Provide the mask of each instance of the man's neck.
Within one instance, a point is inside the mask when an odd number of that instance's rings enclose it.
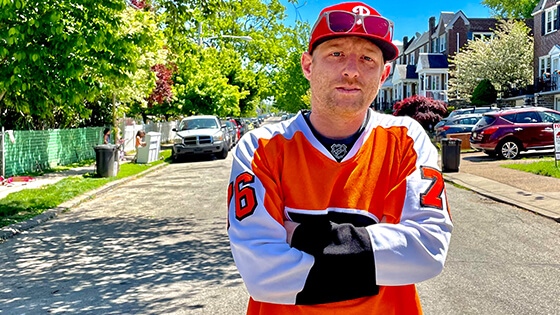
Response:
[[[343,139],[351,136],[357,132],[363,124],[367,114],[367,109],[354,115],[342,117],[338,116],[330,115],[323,113],[312,112],[309,118],[311,123],[317,132],[318,132],[323,136],[332,139]]]

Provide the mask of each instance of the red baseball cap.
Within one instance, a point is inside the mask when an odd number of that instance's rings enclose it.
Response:
[[[343,36],[357,36],[365,38],[371,41],[381,49],[385,62],[391,61],[397,58],[398,54],[398,48],[392,43],[393,29],[393,23],[389,20],[383,17],[373,7],[361,2],[346,2],[327,7],[322,10],[312,30],[308,50],[310,54],[320,44],[330,39]]]

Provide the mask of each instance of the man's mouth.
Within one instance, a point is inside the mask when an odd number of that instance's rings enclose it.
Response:
[[[350,93],[359,92],[360,90],[359,88],[355,87],[336,87],[337,91],[344,93]]]

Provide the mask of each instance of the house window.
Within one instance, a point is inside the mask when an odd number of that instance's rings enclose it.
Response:
[[[494,36],[495,35],[491,32],[474,32],[472,35],[472,39],[475,40],[489,40],[493,38]]]
[[[558,9],[558,7],[554,7],[549,9],[545,11],[545,34],[551,33],[557,29]]]
[[[408,64],[412,65],[415,65],[415,57],[414,53],[410,55],[410,63]]]
[[[543,77],[543,76],[545,73],[549,75],[550,75],[551,69],[551,67],[550,56],[539,57],[539,76]]]
[[[420,51],[418,52],[423,53],[425,52],[425,50],[423,45],[421,48],[420,46]]]
[[[444,52],[446,49],[446,34],[444,34],[439,37],[439,52]]]
[[[440,84],[440,77],[436,75],[435,76],[431,76],[431,89],[429,90],[439,90]]]

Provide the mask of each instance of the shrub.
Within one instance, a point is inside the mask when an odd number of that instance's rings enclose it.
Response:
[[[496,102],[497,96],[497,92],[493,85],[489,79],[482,79],[476,87],[473,92],[471,99],[471,104],[476,106],[479,105],[488,105]]]
[[[433,127],[447,115],[447,105],[445,102],[421,96],[415,95],[395,103],[393,116],[408,116],[418,121],[424,128],[426,130],[432,131]]]

